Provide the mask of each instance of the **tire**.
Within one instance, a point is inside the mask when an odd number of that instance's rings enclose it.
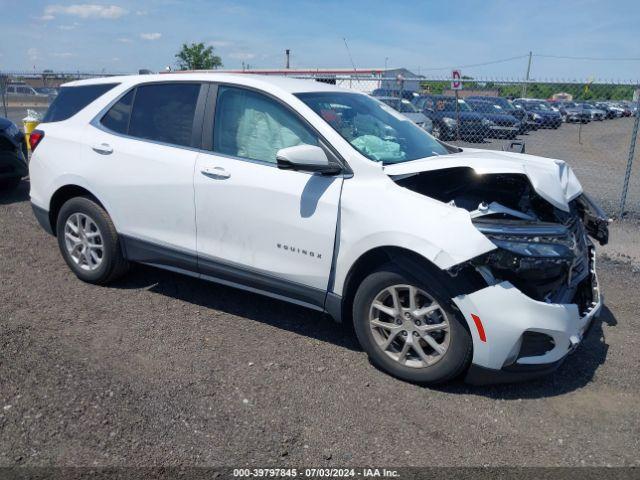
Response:
[[[15,177],[11,178],[0,180],[0,190],[5,191],[12,191],[17,188],[20,183],[21,179],[20,177]]]
[[[86,197],[75,197],[65,202],[59,212],[56,223],[56,230],[59,248],[64,259],[69,267],[79,279],[89,283],[101,285],[108,284],[125,274],[129,268],[129,264],[122,254],[122,250],[118,235],[112,221],[104,209],[93,200]],[[71,245],[81,246],[73,250],[74,254],[69,250]],[[81,229],[85,233],[78,233]],[[93,245],[89,249],[86,245]],[[82,252],[88,252],[85,256]]]
[[[419,279],[393,264],[389,264],[373,272],[362,281],[355,295],[353,306],[353,322],[357,338],[373,364],[395,377],[409,382],[430,385],[444,383],[460,375],[470,364],[473,348],[472,339],[465,322],[457,311],[452,308],[452,297],[443,285],[443,280],[427,272],[421,273]],[[438,336],[433,337],[440,346],[446,346],[445,352],[438,354],[416,331],[404,330],[413,328],[406,311],[400,318],[390,316],[373,306],[374,301],[379,301],[392,286],[398,286],[400,304],[408,307],[408,286],[415,287],[416,291],[425,293],[438,304],[439,310],[429,314],[430,320],[426,316],[421,328],[426,328],[428,323],[448,324],[448,331],[433,332],[434,335],[439,335],[442,342],[438,342]],[[400,356],[403,348],[410,336],[412,342],[418,341],[422,344],[420,348],[424,354],[430,348],[434,363],[430,364],[422,360],[414,347],[410,346],[404,364],[392,355]],[[380,343],[390,339],[392,331],[385,339],[386,325],[391,326],[396,333],[391,344],[385,351]],[[385,328],[372,327],[370,315],[374,312],[375,321],[384,321]],[[429,308],[435,304],[425,302],[417,311],[427,305]],[[382,305],[393,304],[393,299]],[[404,297],[403,288],[407,291]]]

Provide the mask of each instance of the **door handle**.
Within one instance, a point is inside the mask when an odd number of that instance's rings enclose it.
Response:
[[[102,144],[97,144],[92,146],[92,149],[96,152],[103,155],[108,155],[112,153],[113,153],[113,149],[109,144],[105,143],[100,143]]]
[[[206,167],[201,170],[202,174],[211,178],[218,179],[226,179],[230,178],[231,174],[222,167],[217,166],[215,167]]]

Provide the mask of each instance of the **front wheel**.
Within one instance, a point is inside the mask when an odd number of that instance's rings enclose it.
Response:
[[[395,377],[408,381],[424,384],[436,384],[448,381],[462,373],[470,363],[472,352],[472,339],[459,316],[451,307],[451,298],[442,287],[440,280],[425,274],[419,280],[392,265],[388,265],[364,278],[355,296],[353,310],[354,328],[360,343],[374,364]]]
[[[58,215],[56,230],[59,247],[63,257],[70,268],[78,278],[88,283],[101,284],[107,284],[124,274],[128,268],[128,263],[123,256],[119,239],[116,229],[107,213],[101,206],[91,199],[86,197],[76,197],[65,202]]]

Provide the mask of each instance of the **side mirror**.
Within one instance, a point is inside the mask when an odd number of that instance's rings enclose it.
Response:
[[[525,143],[521,141],[513,141],[508,144],[503,146],[502,149],[504,151],[508,151],[516,153],[525,153]]]
[[[276,154],[277,165],[279,169],[312,172],[317,172],[325,174],[335,174],[341,172],[341,167],[333,162],[330,162],[325,152],[321,147],[313,145],[304,144],[278,150]]]

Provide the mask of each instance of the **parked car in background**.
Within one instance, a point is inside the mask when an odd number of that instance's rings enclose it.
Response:
[[[458,100],[456,109],[456,98],[451,96],[437,95],[426,95],[415,98],[412,103],[433,121],[433,134],[435,137],[446,141],[455,139],[458,135],[463,139],[467,139],[473,141],[482,141],[486,130],[492,123],[481,115],[474,111],[462,99]],[[459,118],[460,124],[457,124]]]
[[[56,236],[62,258],[81,281],[105,285],[126,273],[131,262],[139,262],[284,300],[330,315],[353,326],[361,346],[378,368],[407,381],[436,385],[466,374],[467,381],[480,383],[531,378],[553,372],[578,345],[603,306],[596,270],[594,241],[607,243],[609,218],[588,198],[570,166],[560,160],[508,152],[456,147],[441,142],[368,95],[312,81],[219,73],[189,73],[101,78],[74,82],[64,86],[33,136],[30,170],[30,198],[36,219],[46,231]],[[91,303],[100,290],[83,288],[78,301]],[[434,110],[444,111],[448,98],[436,97]],[[42,255],[47,241],[29,255]]]
[[[625,112],[625,116],[626,116],[636,115],[638,112],[638,108],[639,102],[637,101],[624,101],[626,102],[621,102],[621,106],[622,106],[628,110],[628,115]]]
[[[571,123],[589,123],[591,120],[591,115],[589,111],[584,109],[573,102],[568,101],[564,102],[556,102],[556,105],[561,115],[564,122]]]
[[[403,98],[395,97],[374,97],[405,116],[429,133],[432,133],[433,129],[433,124],[432,120],[422,113],[409,101]]]
[[[408,90],[390,89],[379,88],[372,91],[371,95],[375,97],[401,97],[406,99],[410,101],[419,95],[412,91]]]
[[[21,96],[30,97],[46,97],[48,94],[40,93],[35,89],[29,85],[24,83],[13,83],[6,86],[6,94],[9,98]]]
[[[28,152],[24,134],[15,124],[6,118],[0,117],[0,190],[9,190],[17,187],[22,177],[28,175]]]
[[[599,109],[587,102],[583,102],[577,104],[577,105],[590,113],[592,120],[597,121],[601,121],[605,119],[607,114],[604,110]]]
[[[539,128],[551,128],[555,129],[559,128],[562,123],[562,118],[560,112],[552,110],[546,101],[535,99],[517,99],[513,101],[514,105],[518,105],[531,114],[533,120],[535,121]]]
[[[34,88],[37,93],[44,95],[46,95],[53,99],[54,98],[58,95],[58,89],[53,87],[38,87]]]
[[[617,116],[622,117],[627,117],[631,116],[633,111],[631,107],[627,104],[623,102],[612,102],[609,107],[616,111]]]
[[[622,110],[615,107],[611,104],[606,102],[596,102],[592,104],[596,108],[601,110],[605,112],[605,118],[609,119],[620,118],[622,115]]]
[[[521,131],[518,133],[524,133],[529,130],[536,129],[537,127],[536,123],[529,116],[525,110],[520,108],[516,108],[508,99],[502,97],[480,96],[470,96],[465,98],[465,101],[474,100],[489,102],[489,103],[502,109],[503,113],[515,117],[521,124]]]
[[[516,137],[519,133],[523,133],[524,129],[522,123],[515,117],[506,113],[500,106],[495,105],[491,102],[482,100],[467,99],[466,102],[475,112],[479,113],[486,119],[492,122],[485,130],[485,136],[492,138],[505,138],[512,139]]]

